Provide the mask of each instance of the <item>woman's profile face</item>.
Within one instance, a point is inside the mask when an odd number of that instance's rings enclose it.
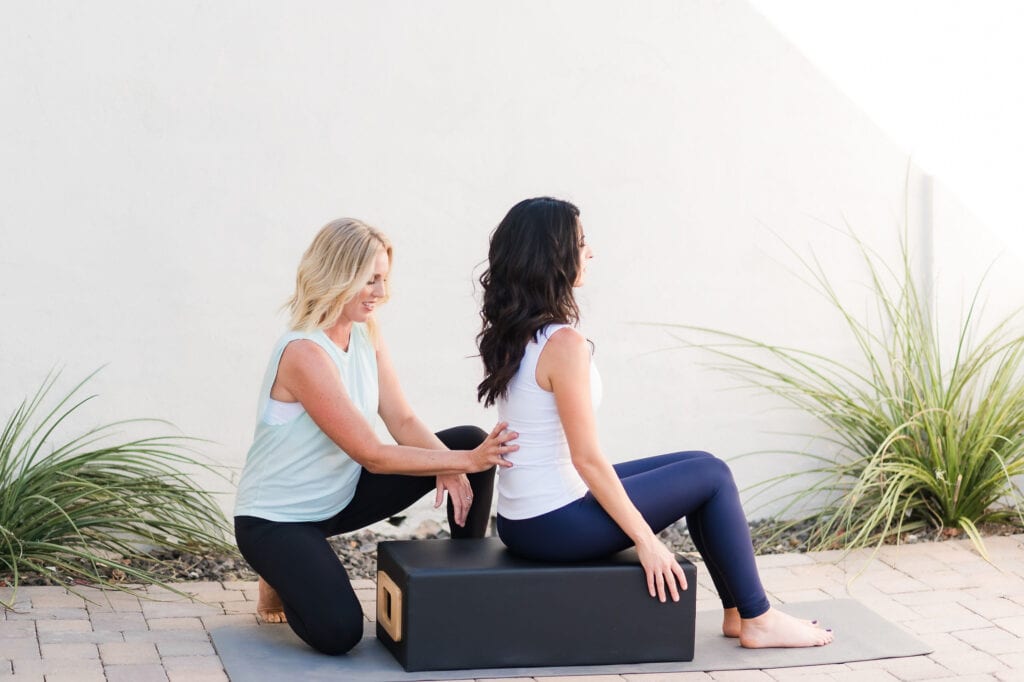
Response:
[[[587,271],[588,261],[594,257],[592,248],[587,242],[583,227],[581,222],[577,221],[578,231],[579,262],[577,278],[573,287],[581,287],[585,282]]]
[[[386,296],[386,285],[390,267],[390,262],[386,250],[382,248],[377,251],[370,276],[355,296],[345,304],[342,310],[341,317],[352,322],[366,322],[373,313],[378,302]]]

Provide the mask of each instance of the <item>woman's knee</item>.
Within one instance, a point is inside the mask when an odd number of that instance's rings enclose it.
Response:
[[[446,429],[435,434],[449,449],[456,450],[470,450],[477,447],[486,440],[488,434],[479,427],[471,425],[464,425]]]
[[[702,460],[702,463],[711,476],[715,479],[718,484],[723,484],[735,486],[733,475],[730,466],[723,460],[708,453],[708,457]]]
[[[347,653],[359,643],[363,634],[363,615],[361,611],[357,614],[333,614],[318,622],[311,624],[302,638],[313,648],[322,653],[329,655],[341,655]]]

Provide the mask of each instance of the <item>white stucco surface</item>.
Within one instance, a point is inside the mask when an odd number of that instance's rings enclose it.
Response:
[[[863,271],[840,228],[846,220],[871,246],[895,255],[904,215],[908,157],[756,12],[741,0],[631,3],[320,2],[293,4],[192,2],[11,3],[0,29],[0,313],[1,414],[5,415],[55,367],[64,367],[63,386],[106,363],[91,386],[100,396],[84,424],[143,415],[166,419],[187,435],[210,439],[198,448],[221,465],[241,467],[254,422],[255,396],[302,250],[323,223],[345,214],[383,228],[394,241],[393,300],[378,314],[407,392],[425,422],[437,428],[469,422],[488,427],[497,417],[475,403],[477,314],[474,286],[490,232],[513,202],[546,193],[576,202],[597,255],[580,301],[606,387],[600,435],[611,460],[697,447],[728,456],[759,449],[801,447],[805,440],[772,434],[814,429],[806,417],[770,409],[777,404],[729,386],[696,350],[657,351],[677,344],[666,332],[640,322],[686,323],[726,329],[848,358],[854,351],[827,305],[791,271],[795,262],[785,245],[820,258],[845,294],[863,300]],[[952,292],[939,306],[960,311],[959,286],[1000,254],[1001,247],[938,180],[935,191],[935,271]],[[1020,263],[1004,257],[993,276],[992,309],[1009,309],[1020,297]],[[797,466],[779,457],[756,457],[735,464],[743,486]],[[205,478],[218,491],[229,510],[233,487]],[[909,232],[915,240],[920,227],[915,208]]]

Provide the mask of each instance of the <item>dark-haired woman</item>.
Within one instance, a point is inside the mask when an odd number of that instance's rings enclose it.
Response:
[[[687,589],[686,579],[673,554],[655,534],[684,516],[725,608],[722,632],[750,648],[821,646],[833,641],[831,631],[771,608],[758,576],[748,526],[728,465],[704,451],[679,452],[612,465],[605,459],[598,441],[594,409],[600,400],[601,386],[588,342],[574,327],[579,317],[573,289],[584,284],[591,252],[575,205],[547,197],[524,200],[512,208],[491,235],[488,268],[480,278],[483,289],[482,330],[477,339],[486,374],[478,389],[478,397],[485,405],[498,404],[500,419],[518,434],[519,450],[507,457],[515,466],[499,470],[498,533],[511,551],[538,560],[571,561],[597,558],[635,545],[644,570],[650,597],[678,599],[678,588]]]

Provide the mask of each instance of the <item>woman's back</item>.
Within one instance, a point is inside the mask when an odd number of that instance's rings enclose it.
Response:
[[[516,374],[509,384],[507,396],[498,400],[499,419],[508,423],[508,428],[518,433],[519,450],[506,458],[514,465],[499,472],[498,491],[498,513],[508,519],[528,518],[560,507],[584,495],[588,489],[573,465],[553,393],[538,385],[536,379],[537,362],[551,336],[570,325],[552,323],[540,330],[532,341],[528,343]],[[600,401],[601,391],[600,376],[591,362],[591,392],[595,408]]]

